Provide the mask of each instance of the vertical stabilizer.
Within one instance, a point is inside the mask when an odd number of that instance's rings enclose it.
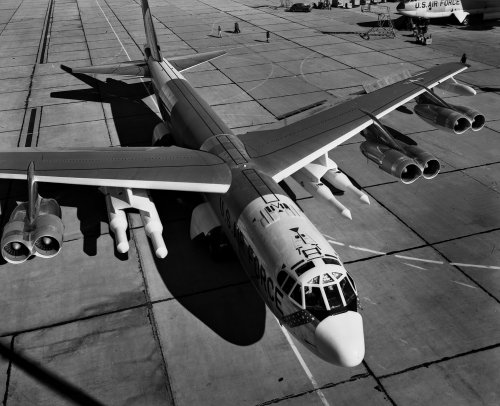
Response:
[[[147,0],[142,0],[141,2],[142,6],[143,18],[146,36],[147,43],[147,47],[150,51],[150,55],[154,60],[158,61],[162,61],[162,59],[159,46],[158,47],[157,39],[154,27],[150,10],[149,5]]]

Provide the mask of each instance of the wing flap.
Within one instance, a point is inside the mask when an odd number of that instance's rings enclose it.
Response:
[[[426,91],[424,87],[431,88],[466,69],[466,65],[459,63],[449,63],[432,68],[426,71],[419,72],[404,80],[329,108],[316,114],[277,129],[265,130],[259,130],[239,135],[249,154],[268,175],[278,182],[289,176],[307,164],[354,136],[373,123],[370,115],[380,118]]]
[[[206,152],[175,147],[153,147],[149,148],[109,148],[64,150],[60,149],[47,150],[35,148],[20,148],[0,152],[0,178],[9,179],[26,179],[28,165],[33,161],[35,168],[35,181],[44,182],[99,186],[104,186],[217,193],[226,193],[231,183],[231,173],[229,167],[219,157]]]

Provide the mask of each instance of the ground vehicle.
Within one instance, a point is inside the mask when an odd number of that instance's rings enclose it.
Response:
[[[312,7],[311,6],[310,4],[302,3],[294,3],[289,9],[290,12],[310,12]]]

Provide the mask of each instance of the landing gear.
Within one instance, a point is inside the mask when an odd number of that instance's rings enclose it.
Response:
[[[212,259],[218,262],[223,260],[231,256],[231,248],[227,238],[219,226],[208,233],[206,237],[208,243],[208,247],[210,255]]]

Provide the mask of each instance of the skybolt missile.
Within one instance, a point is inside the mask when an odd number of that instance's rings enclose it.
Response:
[[[360,190],[354,186],[347,176],[339,170],[337,164],[333,161],[327,157],[328,163],[328,169],[322,178],[328,182],[336,188],[343,191],[348,191],[353,193],[358,196],[361,201],[366,204],[370,204],[368,196]]]
[[[336,163],[325,155],[312,163],[307,165],[292,175],[293,178],[313,196],[332,205],[338,210],[340,214],[347,218],[352,219],[351,213],[349,209],[336,199],[329,187],[320,180],[323,179],[339,190],[352,192],[358,196],[363,203],[370,204],[368,196],[353,185],[349,178],[339,170]]]
[[[129,249],[129,245],[126,233],[128,226],[128,222],[124,210],[132,208],[139,210],[144,225],[145,233],[151,241],[155,254],[159,258],[165,258],[168,252],[162,236],[163,227],[155,205],[146,191],[141,189],[104,187],[100,189],[105,195],[110,228],[114,235],[117,251],[121,253],[126,253]]]

